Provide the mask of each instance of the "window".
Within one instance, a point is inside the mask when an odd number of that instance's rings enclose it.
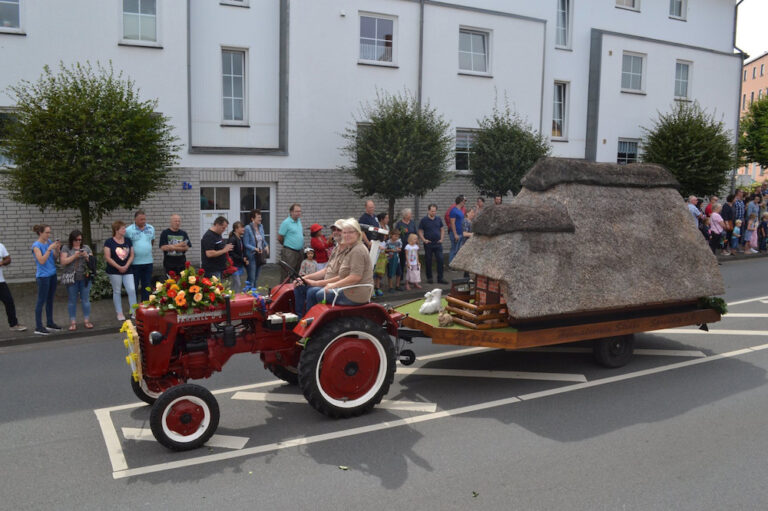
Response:
[[[761,77],[764,76],[764,64],[761,64],[760,69],[760,75]]]
[[[619,164],[633,163],[638,161],[638,140],[634,139],[619,139],[618,143],[617,162]]]
[[[157,29],[156,0],[123,0],[123,39],[129,40],[146,41],[154,42],[157,41]]]
[[[5,29],[20,29],[20,11],[19,0],[0,0],[0,30]]]
[[[200,192],[201,210],[230,210],[230,189],[227,187],[201,187]]]
[[[459,70],[481,73],[489,73],[488,48],[488,33],[474,30],[460,29],[459,40]]]
[[[746,68],[743,72],[743,81],[746,81],[747,79],[747,72]]]
[[[245,109],[245,51],[224,49],[226,50],[222,50],[223,108],[223,121],[245,121],[244,113]]]
[[[688,98],[690,63],[681,61],[676,62],[675,81],[675,85],[674,92],[675,98]]]
[[[564,139],[567,135],[566,128],[567,124],[566,114],[567,116],[567,83],[561,82],[555,82],[554,87],[553,103],[552,138]]]
[[[756,77],[756,67],[753,67],[752,78],[755,79]]]
[[[670,0],[669,12],[669,16],[674,18],[681,19],[686,19],[686,0]]]
[[[471,169],[470,160],[471,149],[476,135],[473,130],[461,129],[456,129],[455,154],[455,166],[457,171],[466,171]]]
[[[393,63],[394,29],[395,22],[393,18],[388,18],[360,15],[360,60],[387,63]]]
[[[641,0],[616,0],[616,7],[631,9],[635,10],[639,10],[639,1]]]
[[[754,91],[752,91],[750,95],[750,106],[754,101]]]
[[[762,94],[763,92],[761,88],[758,92],[758,100],[762,99]]]
[[[271,203],[270,198],[271,190],[269,186],[256,187],[248,186],[241,186],[239,190],[240,194],[240,204],[239,219],[245,225],[250,224],[250,212],[254,209],[260,209],[262,217],[262,225],[265,231],[266,244],[269,245],[270,241],[271,212],[270,207]]]
[[[12,166],[13,162],[11,159],[4,155],[2,148],[2,142],[5,136],[7,128],[11,123],[15,121],[15,116],[12,109],[0,108],[0,169],[6,166]]]
[[[639,54],[623,53],[621,86],[622,90],[633,91],[643,91],[643,71],[645,56]]]
[[[570,0],[558,0],[557,11],[556,43],[556,46],[561,47],[570,47]]]
[[[746,94],[744,94],[742,100],[742,110],[746,109]]]

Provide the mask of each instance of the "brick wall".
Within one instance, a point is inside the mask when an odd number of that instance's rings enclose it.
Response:
[[[351,177],[338,169],[211,169],[179,168],[174,170],[173,184],[169,189],[146,200],[140,207],[146,211],[148,222],[156,228],[158,240],[160,232],[168,226],[170,215],[175,213],[182,215],[182,228],[187,231],[194,246],[188,253],[188,259],[198,265],[200,260],[199,241],[206,226],[200,227],[199,183],[226,183],[234,185],[275,183],[275,218],[277,226],[287,216],[290,205],[295,202],[301,203],[303,212],[302,221],[306,233],[305,242],[309,244],[308,229],[313,222],[328,226],[339,218],[358,217],[363,213],[365,199],[356,196],[350,189]],[[10,252],[13,263],[3,269],[5,278],[10,281],[34,280],[35,267],[30,247],[37,238],[31,227],[39,222],[51,224],[54,239],[66,240],[71,229],[82,228],[76,211],[41,211],[34,207],[21,205],[9,199],[7,190],[0,190],[0,207],[4,213],[0,229],[0,240]],[[417,221],[426,214],[426,205],[436,202],[440,217],[460,193],[467,196],[469,205],[473,205],[479,194],[466,176],[457,175],[419,200]],[[104,240],[111,236],[111,223],[118,219],[132,224],[134,211],[116,210],[97,223],[92,223],[92,234],[100,251]],[[403,208],[410,207],[416,211],[414,197],[395,202],[396,217]],[[377,213],[387,211],[387,200],[374,196]],[[154,260],[159,266],[163,256],[155,242]],[[183,180],[193,185],[191,190],[182,189]],[[275,240],[272,249],[279,249]],[[449,247],[447,235],[444,247]]]

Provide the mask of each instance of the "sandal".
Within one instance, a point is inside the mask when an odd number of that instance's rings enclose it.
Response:
[[[76,329],[76,325],[77,324],[73,323],[69,326],[68,330],[71,331],[75,331]]]
[[[85,328],[87,329],[91,329],[95,326],[89,321],[85,321],[84,324]]]

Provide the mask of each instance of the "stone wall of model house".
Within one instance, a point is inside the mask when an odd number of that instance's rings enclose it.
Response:
[[[291,203],[302,203],[303,215],[302,222],[305,232],[305,243],[309,245],[309,226],[313,223],[330,226],[337,218],[358,217],[363,213],[365,199],[357,196],[349,187],[351,180],[349,175],[338,169],[265,170],[261,169],[175,169],[171,187],[146,200],[140,207],[146,212],[148,221],[156,229],[158,241],[160,232],[167,227],[172,213],[182,216],[182,227],[189,235],[194,247],[188,252],[188,259],[194,264],[200,264],[199,242],[206,227],[200,223],[200,185],[210,182],[246,185],[253,183],[273,183],[276,191],[275,204],[276,226],[286,217]],[[52,226],[52,239],[67,241],[70,231],[82,228],[76,210],[63,211],[45,210],[13,202],[6,190],[0,188],[0,208],[4,213],[4,220],[0,226],[0,242],[6,246],[12,258],[12,265],[3,268],[5,278],[10,282],[34,280],[35,270],[31,247],[37,236],[32,230],[33,225],[44,222]],[[479,194],[466,175],[452,175],[449,180],[419,200],[419,215],[424,216],[428,203],[437,203],[440,217],[459,194],[465,194],[472,205]],[[92,221],[92,233],[95,249],[100,251],[104,241],[111,236],[111,223],[116,220],[132,223],[135,210],[118,209],[112,212],[99,222]],[[415,208],[415,198],[409,197],[396,202],[396,216],[405,207]],[[156,272],[161,270],[162,254],[156,241],[154,252]],[[377,213],[387,211],[387,200],[374,196]],[[281,248],[274,238],[270,244],[274,261]],[[445,246],[450,246],[446,235]],[[230,226],[237,219],[230,219]],[[191,188],[182,185],[185,181]]]

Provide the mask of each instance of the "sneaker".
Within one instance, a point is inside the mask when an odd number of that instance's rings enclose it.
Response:
[[[750,253],[758,253],[758,251],[754,249],[750,249]]]
[[[11,327],[11,330],[22,332],[27,330],[27,327],[20,324],[14,325],[16,326]]]
[[[117,315],[117,320],[120,321],[125,321],[125,317],[123,313],[122,312],[118,314]]]
[[[448,284],[448,282],[443,279],[440,279],[436,282],[439,284]]]
[[[35,329],[34,334],[39,335],[50,335],[50,332],[46,329],[44,328],[40,330],[39,329]]]
[[[54,323],[52,323],[45,326],[48,330],[61,331],[62,329],[61,327]]]

